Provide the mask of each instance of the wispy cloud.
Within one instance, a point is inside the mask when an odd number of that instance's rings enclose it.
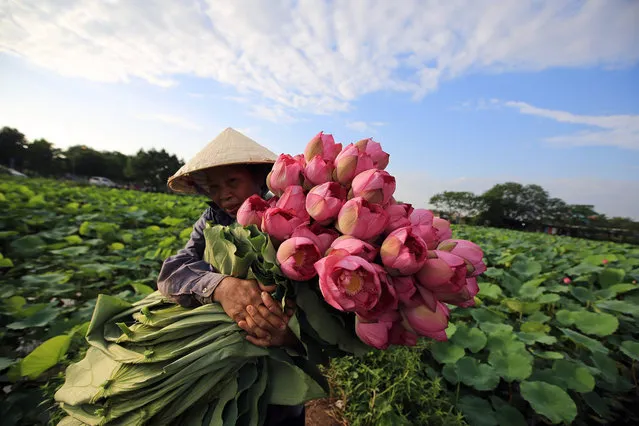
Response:
[[[289,123],[297,121],[294,117],[287,112],[284,108],[278,105],[273,105],[269,106],[265,105],[255,105],[251,107],[250,112],[251,116],[257,117],[276,123]]]
[[[386,124],[383,122],[374,122],[356,121],[352,121],[345,124],[347,127],[358,132],[365,133],[375,133],[376,129],[381,126],[383,126]]]
[[[639,115],[581,115],[563,111],[540,108],[524,102],[508,101],[502,105],[517,109],[520,113],[542,117],[563,123],[585,126],[587,129],[575,133],[551,137],[544,140],[551,143],[576,146],[613,146],[630,149],[639,149]]]
[[[185,118],[169,114],[156,113],[158,114],[138,114],[134,117],[141,120],[154,121],[158,121],[170,125],[193,131],[198,131],[203,130],[201,126]]]
[[[190,92],[192,93],[188,93],[188,96],[194,98],[204,98],[205,96],[204,94],[200,93],[196,93]]]
[[[2,2],[0,6],[1,51],[16,54],[61,74],[105,82],[126,82],[137,78],[162,86],[176,85],[183,76],[211,79],[234,88],[267,106],[254,111],[257,116],[279,120],[296,112],[323,114],[348,110],[353,101],[366,94],[382,91],[400,92],[417,99],[436,89],[447,80],[469,73],[490,72],[536,71],[554,67],[627,66],[639,60],[636,25],[639,14],[639,2],[623,0],[595,0],[584,2],[569,0],[526,1],[519,0],[433,1],[405,0],[400,6],[384,0],[349,2],[272,0],[268,2],[195,0],[156,0],[153,7],[137,2],[98,2],[90,0],[25,0],[18,2]]]

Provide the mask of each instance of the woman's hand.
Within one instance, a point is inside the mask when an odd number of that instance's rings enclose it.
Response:
[[[220,303],[226,313],[242,328],[257,338],[264,339],[285,329],[289,319],[278,304],[272,299],[269,293],[275,291],[276,286],[265,286],[254,280],[244,280],[232,277],[226,277],[220,283],[213,295],[213,301]],[[247,321],[250,315],[251,321]]]
[[[271,309],[270,305],[278,305],[267,293],[263,293],[264,297],[264,305],[257,308],[251,306],[247,306],[245,319],[237,324],[243,329],[249,333],[246,338],[252,343],[258,346],[266,347],[275,346],[287,346],[293,348],[298,348],[300,344],[296,337],[288,327],[268,331],[263,328],[269,324],[260,323],[260,319],[267,310]],[[293,301],[288,299],[286,303],[286,313],[285,320],[287,324],[294,313],[295,305]]]

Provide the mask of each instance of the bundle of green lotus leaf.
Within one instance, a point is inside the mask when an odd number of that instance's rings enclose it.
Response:
[[[290,349],[257,347],[246,340],[245,334],[223,310],[219,304],[210,304],[191,309],[174,304],[156,292],[133,304],[108,295],[99,295],[86,337],[90,346],[84,358],[67,369],[65,383],[54,396],[68,416],[59,425],[155,425],[174,424],[197,425],[262,425],[268,405],[297,405],[326,395],[328,385],[316,365],[337,354],[353,353],[360,354],[369,349],[355,336],[353,324],[346,323],[348,318],[328,309],[312,282],[297,282],[286,279],[280,272],[275,261],[275,251],[267,236],[255,228],[236,225],[225,227],[217,225],[206,229],[207,248],[203,258],[222,273],[242,278],[257,278],[267,284],[278,283],[275,297],[282,301],[284,296],[294,298],[298,307],[288,326],[303,344],[304,353],[298,353]]]

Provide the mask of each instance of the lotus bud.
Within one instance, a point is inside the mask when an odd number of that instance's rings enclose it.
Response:
[[[380,170],[384,170],[387,166],[389,162],[389,154],[383,151],[381,146],[378,142],[374,142],[372,138],[367,138],[359,141],[355,144],[361,152],[364,152],[370,156],[373,161],[375,167]]]
[[[361,152],[354,144],[350,144],[344,148],[335,159],[335,165],[334,180],[349,187],[354,177],[363,172],[374,168],[374,163],[370,156],[364,152]]]
[[[303,174],[304,166],[298,159],[286,154],[281,154],[276,161],[272,169],[267,178],[267,184],[270,190],[277,196],[281,196],[287,187],[293,185],[301,185],[303,182]]]
[[[261,230],[280,242],[281,242],[289,238],[295,229],[299,226],[308,223],[308,222],[302,219],[290,210],[286,210],[276,207],[271,207],[264,212]]]
[[[414,210],[410,204],[400,203],[390,203],[385,209],[389,217],[389,222],[384,232],[388,234],[397,229],[402,227],[411,226],[410,216]],[[419,232],[418,235],[421,236]]]
[[[413,230],[411,226],[397,229],[387,236],[382,245],[380,251],[383,264],[392,275],[410,275],[415,273],[420,270],[426,261],[427,255],[427,247],[423,240]]]
[[[309,192],[306,198],[306,209],[310,216],[319,222],[332,221],[337,217],[346,200],[346,191],[342,186],[335,182],[329,182],[312,188]]]
[[[388,220],[388,215],[380,205],[368,203],[366,200],[360,197],[356,197],[346,202],[338,214],[337,227],[339,231],[346,235],[350,235],[363,240],[370,240],[380,235],[386,227]]]
[[[374,169],[370,169],[358,174],[353,180],[351,189],[353,197],[362,197],[371,203],[375,203],[385,205],[389,202],[396,188],[396,183],[395,178],[385,171]]]
[[[304,220],[309,220],[310,218],[306,210],[305,203],[306,205],[306,196],[302,187],[302,186],[296,185],[287,187],[282,195],[277,202],[276,206],[285,210],[291,210],[299,217]]]
[[[268,202],[257,195],[253,195],[245,200],[238,210],[236,216],[237,222],[243,226],[254,225],[261,229],[262,220],[264,213],[269,207]]]
[[[371,262],[373,262],[378,253],[378,249],[372,245],[368,243],[349,235],[342,235],[331,243],[330,250],[346,250],[350,255],[359,256]]]
[[[284,275],[293,280],[300,281],[305,281],[310,279],[317,275],[314,265],[322,256],[319,250],[312,240],[302,237],[293,237],[284,241],[277,250],[277,260]]]
[[[338,143],[335,143],[333,136],[330,134],[324,134],[323,132],[319,132],[307,145],[304,152],[304,156],[307,163],[311,162],[314,157],[318,156],[323,160],[329,163],[333,163],[336,157],[342,149],[342,145]]]

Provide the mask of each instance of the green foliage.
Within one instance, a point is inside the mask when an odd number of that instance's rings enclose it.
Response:
[[[351,426],[370,425],[461,425],[466,424],[456,410],[440,378],[431,378],[434,373],[422,359],[423,348],[394,347],[386,351],[373,351],[362,358],[348,357],[333,359],[329,368],[326,372],[332,389],[332,397],[342,401],[344,408],[339,414],[348,420]]]

